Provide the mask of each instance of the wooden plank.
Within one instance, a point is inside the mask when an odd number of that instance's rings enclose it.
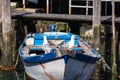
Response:
[[[12,12],[12,14],[11,14],[13,19],[25,18],[28,19],[26,18],[37,19],[45,19],[54,20],[58,21],[56,20],[67,21],[72,21],[70,20],[75,21],[81,21],[88,22],[92,22],[92,15],[75,15],[61,14],[53,14],[39,13],[24,12]],[[112,16],[101,16],[101,22],[104,23],[112,23]],[[118,18],[115,18],[115,23],[119,23],[120,25],[120,17],[116,17]]]
[[[115,23],[120,23],[120,17],[116,17],[118,18],[115,18],[115,21],[114,19]]]
[[[16,19],[19,18],[25,18],[38,19],[47,19],[52,20],[50,19],[57,20],[62,20],[71,21],[69,20],[75,21],[79,21],[92,22],[92,16],[90,15],[85,16],[87,15],[75,15],[61,14],[52,14],[38,13],[22,12],[12,12],[12,16],[13,20],[15,17]],[[101,16],[101,21],[104,22],[111,22],[112,18],[111,16]]]
[[[78,8],[88,8],[86,7],[90,8],[93,8],[93,6],[83,6],[75,5],[71,5],[71,7]]]

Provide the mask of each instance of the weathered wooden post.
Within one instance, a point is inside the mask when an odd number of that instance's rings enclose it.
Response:
[[[89,0],[86,0],[86,15],[88,15],[88,8],[89,4],[88,6]]]
[[[71,14],[71,6],[72,0],[69,0],[69,14]]]
[[[120,66],[119,68],[120,64],[119,65],[120,58],[120,36],[119,38],[120,34],[120,26],[119,28],[120,25],[118,24],[115,25],[116,29],[116,65],[117,75],[118,73],[117,79],[120,79]]]
[[[49,0],[47,0],[46,3],[46,12],[48,15],[49,11]]]
[[[112,31],[113,35],[112,40],[112,80],[117,80],[117,72],[116,59],[116,31],[115,28],[116,30],[115,25],[115,20],[114,22],[115,18],[115,4],[114,0],[112,0]]]
[[[118,63],[120,60],[120,36],[119,38],[120,34],[120,28],[119,26],[118,33],[118,49],[117,53],[118,51],[118,58],[119,56],[118,60],[119,58]],[[118,77],[120,80],[120,67],[118,67],[118,75],[119,73]]]
[[[2,71],[1,71],[3,76],[5,79],[6,80],[9,78],[11,79],[9,80],[13,80],[10,78],[12,77],[9,71],[5,71],[11,68],[12,69],[11,67],[14,65],[12,65],[12,61],[11,46],[12,46],[11,43],[12,42],[11,39],[12,32],[11,23],[11,19],[10,4],[10,0],[1,0],[2,2],[2,54],[0,62],[1,63]]]
[[[100,32],[99,28],[100,30],[101,20],[101,0],[93,0],[93,47],[97,50],[98,50],[99,53],[100,51],[99,52],[100,49]],[[94,77],[95,80],[99,80],[100,69],[100,65],[97,65],[95,70]]]
[[[101,25],[101,0],[93,0],[93,29],[97,26]]]
[[[24,0],[22,1],[23,7],[24,11],[26,7],[26,1]]]
[[[2,11],[1,13],[2,7],[2,1],[0,0],[0,24],[2,20],[1,15],[2,17]]]
[[[2,19],[2,11],[1,13],[2,7],[2,1],[0,0],[0,25],[1,25]],[[0,32],[1,30],[1,26],[0,27]]]

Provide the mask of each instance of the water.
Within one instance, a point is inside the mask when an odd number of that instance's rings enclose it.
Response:
[[[0,71],[0,80],[28,80],[24,77],[26,77],[25,72],[24,70],[15,70],[11,71]]]
[[[26,77],[23,64],[22,63],[20,59],[21,58],[18,58],[18,62],[16,59],[17,63],[17,65],[15,69],[16,70],[1,70],[0,68],[0,80],[28,80],[24,77]],[[15,63],[16,63],[16,62],[15,62]]]
[[[10,71],[11,72],[7,71],[5,72],[3,73],[5,74],[0,74],[0,80],[27,80],[24,78],[25,76],[23,72],[25,71],[22,72]]]

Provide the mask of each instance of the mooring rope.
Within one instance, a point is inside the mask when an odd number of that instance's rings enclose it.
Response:
[[[86,51],[87,55],[91,55],[94,56],[94,54],[91,50],[91,46],[90,48],[88,44],[84,44],[86,43],[81,39],[79,39],[78,42],[80,46],[81,46],[85,53]],[[109,66],[101,55],[99,55],[100,58],[98,62],[101,63],[103,63],[103,67],[104,69],[107,68],[108,70],[112,70],[110,66]]]
[[[19,54],[17,54],[16,62],[15,63],[14,67],[16,68],[18,64],[19,60]]]

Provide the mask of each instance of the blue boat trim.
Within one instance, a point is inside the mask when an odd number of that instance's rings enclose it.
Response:
[[[77,48],[71,48],[72,51],[80,51],[84,50],[80,47],[75,47]],[[30,50],[42,50],[44,49],[40,48],[30,47]],[[52,50],[55,50],[55,48],[52,48]],[[62,50],[62,48],[59,48],[59,50]]]
[[[95,62],[99,60],[99,58],[98,57],[94,57],[87,55],[79,53],[76,53],[76,54],[73,58],[77,60],[89,63],[97,63]]]
[[[40,55],[27,57],[24,58],[24,62],[31,63],[40,63],[46,61],[52,60],[56,58],[56,53],[47,53],[49,54]]]
[[[80,51],[80,53],[76,53],[74,56],[69,56],[71,55],[67,54],[63,56],[60,57],[63,58],[64,58],[66,64],[69,58],[71,58],[81,61],[89,63],[95,63],[99,60],[100,56],[96,50],[94,49],[89,45],[87,44],[89,43],[86,43],[83,39],[76,35],[73,36],[75,36],[74,41],[74,45],[78,47],[74,48],[72,48],[69,50],[74,51]],[[58,58],[56,52],[53,52],[45,54],[34,56],[21,56],[25,54],[24,53],[22,49],[25,45],[24,41],[21,46],[20,48],[20,52],[21,58],[22,58],[24,62],[28,63],[32,63],[37,62],[35,63],[39,62],[40,64],[40,62],[52,60]],[[53,40],[57,39],[60,40],[64,40],[65,42],[66,43],[70,41],[73,34],[69,33],[65,33],[59,34],[59,32],[50,32],[53,34],[49,35],[48,33],[46,34],[45,35],[48,41],[49,40]],[[34,46],[38,46],[40,45],[41,47],[44,41],[44,36],[43,38],[44,34],[42,33],[36,33],[35,36],[27,36],[27,38],[25,40],[28,38],[34,37],[32,38],[34,38]],[[85,53],[81,53],[83,50],[81,47],[79,47],[78,39],[79,40],[82,42],[83,42],[84,45],[87,45],[91,48],[91,52],[95,55],[95,57],[88,55],[83,54]],[[40,48],[30,47],[30,50],[42,50],[44,49]],[[55,51],[55,48],[52,48],[52,51]],[[59,48],[60,50],[63,48]]]

